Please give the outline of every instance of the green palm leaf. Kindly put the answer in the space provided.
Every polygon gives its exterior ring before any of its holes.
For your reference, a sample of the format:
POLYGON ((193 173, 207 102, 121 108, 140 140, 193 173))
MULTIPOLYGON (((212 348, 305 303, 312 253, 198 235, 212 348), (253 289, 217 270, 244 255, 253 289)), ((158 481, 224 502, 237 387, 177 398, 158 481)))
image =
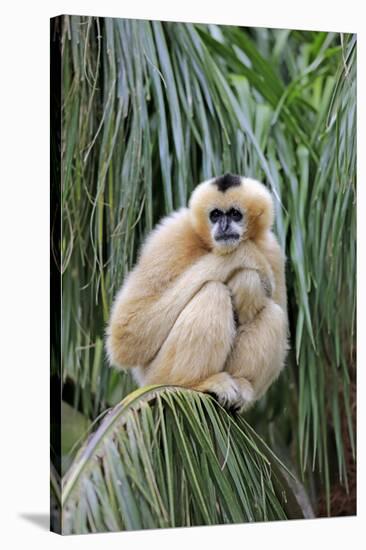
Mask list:
POLYGON ((195 525, 206 525, 305 517, 287 480, 289 475, 285 468, 243 418, 229 414, 210 397, 196 392, 174 388, 152 386, 135 391, 109 412, 99 427, 80 450, 64 481, 62 494, 63 508, 63 532, 78 533, 114 530, 195 525))

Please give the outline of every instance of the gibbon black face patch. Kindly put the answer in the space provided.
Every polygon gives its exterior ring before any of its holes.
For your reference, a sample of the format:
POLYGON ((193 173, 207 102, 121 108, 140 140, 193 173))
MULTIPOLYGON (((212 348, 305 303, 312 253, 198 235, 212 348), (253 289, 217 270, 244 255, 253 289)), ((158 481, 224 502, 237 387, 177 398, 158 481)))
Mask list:
POLYGON ((230 187, 240 186, 241 182, 241 178, 239 175, 235 175, 230 173, 227 173, 215 179, 212 183, 217 186, 218 190, 224 193, 227 189, 232 188, 230 187))

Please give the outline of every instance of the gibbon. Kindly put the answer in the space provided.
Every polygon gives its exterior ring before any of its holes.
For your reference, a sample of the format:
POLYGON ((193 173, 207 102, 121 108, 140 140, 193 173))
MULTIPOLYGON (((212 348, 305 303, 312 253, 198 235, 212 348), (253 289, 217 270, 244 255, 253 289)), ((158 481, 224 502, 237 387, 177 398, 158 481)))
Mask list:
POLYGON ((110 362, 119 368, 133 367, 134 376, 139 385, 158 384, 177 385, 215 394, 220 403, 243 410, 262 396, 283 368, 287 349, 287 311, 283 253, 271 229, 274 217, 273 198, 264 185, 252 179, 230 174, 226 174, 199 184, 192 193, 188 208, 183 208, 167 217, 150 233, 142 247, 136 266, 128 275, 114 302, 107 331, 106 347, 110 362))

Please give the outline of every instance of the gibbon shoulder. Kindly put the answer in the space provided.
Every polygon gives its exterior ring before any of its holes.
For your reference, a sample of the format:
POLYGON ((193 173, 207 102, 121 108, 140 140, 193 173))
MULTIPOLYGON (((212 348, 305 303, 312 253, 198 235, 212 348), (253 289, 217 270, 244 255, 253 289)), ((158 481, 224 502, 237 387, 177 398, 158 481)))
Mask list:
POLYGON ((197 260, 208 252, 205 244, 193 228, 188 209, 182 208, 161 220, 149 235, 142 246, 136 266, 133 272, 137 284, 148 285, 150 290, 157 291, 164 288, 197 260))

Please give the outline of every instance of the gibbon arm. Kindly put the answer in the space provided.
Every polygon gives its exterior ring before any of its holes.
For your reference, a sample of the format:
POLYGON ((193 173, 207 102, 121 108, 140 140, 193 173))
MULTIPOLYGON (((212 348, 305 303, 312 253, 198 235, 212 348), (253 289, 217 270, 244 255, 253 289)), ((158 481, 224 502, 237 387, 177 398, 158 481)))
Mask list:
POLYGON ((236 334, 232 350, 224 369, 237 381, 239 388, 244 385, 245 391, 249 381, 253 389, 250 401, 246 395, 242 396, 242 401, 238 400, 238 404, 245 407, 261 397, 279 374, 283 367, 287 351, 287 319, 286 314, 281 307, 272 300, 269 300, 267 305, 256 317, 252 322, 241 325, 236 334))
POLYGON ((229 259, 210 253, 206 253, 182 273, 165 288, 155 291, 150 289, 159 287, 155 281, 150 285, 144 272, 140 273, 139 266, 132 272, 116 298, 107 332, 107 351, 112 363, 122 367, 144 365, 150 363, 164 343, 179 315, 205 284, 211 281, 224 282, 231 276, 233 272, 243 266, 243 256, 238 254, 229 259))
POLYGON ((237 271, 228 279, 227 284, 231 292, 233 300, 233 305, 237 321, 239 325, 250 322, 267 303, 275 290, 275 280, 271 266, 263 254, 253 242, 248 242, 243 245, 247 250, 248 259, 246 263, 256 267, 241 269, 237 271))
MULTIPOLYGON (((283 253, 273 233, 269 232, 257 245, 270 264, 274 279, 274 285, 271 298, 266 298, 265 307, 249 322, 244 318, 236 333, 232 351, 224 368, 235 380, 241 396, 237 401, 239 407, 246 408, 264 394, 273 381, 277 378, 283 367, 288 348, 288 342, 287 337, 288 325, 286 303, 285 274, 284 268, 285 260, 283 253), (252 388, 252 394, 248 393, 248 382, 252 388)), ((247 316, 247 310, 244 300, 242 315, 247 316)))

